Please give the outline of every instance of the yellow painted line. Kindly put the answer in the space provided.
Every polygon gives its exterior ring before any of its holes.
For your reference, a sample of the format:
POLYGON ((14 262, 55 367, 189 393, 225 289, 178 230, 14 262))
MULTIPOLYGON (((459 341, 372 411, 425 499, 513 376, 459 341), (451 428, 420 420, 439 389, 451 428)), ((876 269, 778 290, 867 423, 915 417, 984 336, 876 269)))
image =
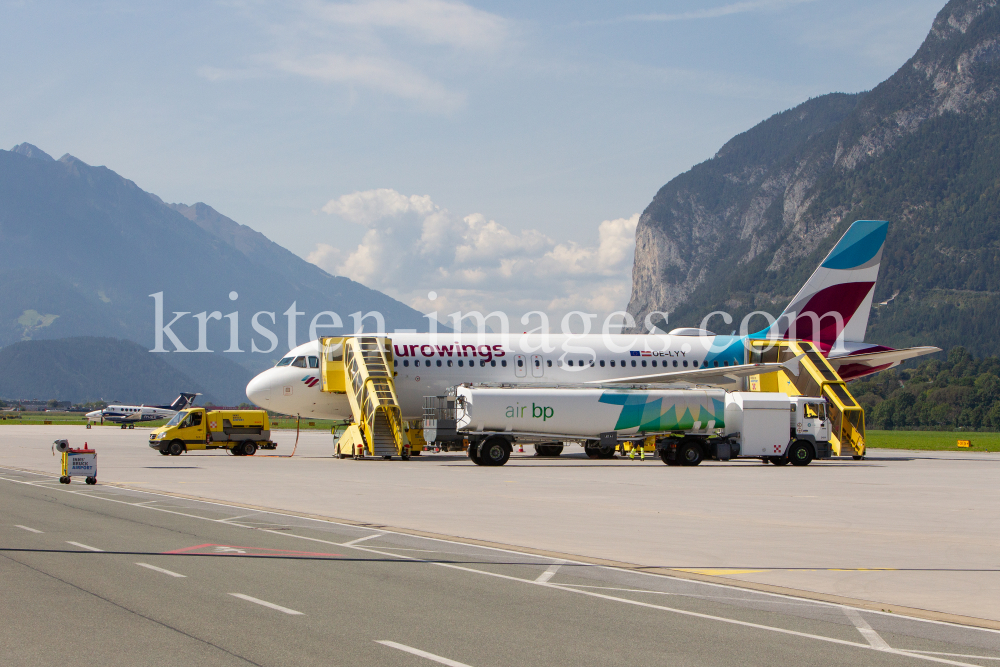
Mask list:
POLYGON ((700 568, 671 568, 672 570, 682 572, 712 576, 719 576, 769 572, 779 572, 783 571, 792 572, 796 571, 819 572, 823 571, 838 572, 871 572, 898 571, 898 568, 795 568, 746 569, 700 568))
POLYGON ((675 570, 685 572, 704 575, 717 576, 741 574, 765 572, 770 570, 737 569, 696 569, 674 568, 675 570))

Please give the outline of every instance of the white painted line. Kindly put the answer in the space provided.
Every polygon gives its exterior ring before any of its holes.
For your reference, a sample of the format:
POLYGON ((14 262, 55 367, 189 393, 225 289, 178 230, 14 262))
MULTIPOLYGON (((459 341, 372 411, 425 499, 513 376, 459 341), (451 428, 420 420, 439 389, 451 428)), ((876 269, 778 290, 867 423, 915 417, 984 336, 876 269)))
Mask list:
MULTIPOLYGON (((726 618, 707 615, 579 590, 547 582, 541 585, 555 589, 683 614, 704 617, 722 622, 755 627, 780 633, 798 635, 824 641, 870 649, 870 645, 744 622, 726 618)), ((444 563, 431 562, 408 556, 342 543, 290 533, 263 529, 263 532, 336 546, 344 546, 381 555, 423 562, 430 564, 534 585, 534 581, 444 563)), ((752 593, 756 595, 793 600, 818 606, 844 607, 840 604, 796 596, 755 590, 721 583, 684 579, 685 583, 695 583, 705 586, 752 593)), ((1000 630, 909 616, 903 614, 866 610, 868 614, 890 616, 915 622, 954 627, 1000 635, 1000 630)), ((438 537, 418 536, 418 539, 453 545, 459 547, 513 554, 533 558, 545 558, 534 554, 496 547, 470 544, 438 537)), ((332 520, 284 513, 279 511, 259 509, 260 513, 348 528, 357 528, 357 526, 332 520)), ((137 504, 93 494, 80 492, 57 484, 55 490, 94 499, 129 505, 137 504)), ((141 508, 207 521, 215 521, 205 517, 143 504, 141 508)), ((933 658, 910 651, 892 650, 909 656, 947 664, 964 665, 968 664, 933 658)), ((629 574, 679 581, 679 577, 628 569, 629 574)), ((232 508, 241 506, 222 502, 199 499, 194 501, 201 504, 232 508)), ((611 566, 597 566, 581 561, 566 560, 566 562, 619 572, 622 568, 611 566)), ((173 494, 128 488, 138 493, 175 499, 173 494)), ((25 485, 36 486, 40 483, 0 476, 0 480, 25 485)), ((381 533, 413 538, 413 535, 388 530, 381 533)), ((43 473, 4 467, 6 469, 46 477, 43 473)), ((379 535, 372 535, 363 539, 369 539, 379 535)), ((980 667, 970 663, 968 667, 980 667)))
POLYGON ((272 603, 255 598, 247 595, 236 593, 230 593, 232 596, 251 602, 291 615, 305 615, 301 612, 294 610, 272 603))
POLYGON ((376 640, 377 643, 421 657, 434 662, 452 667, 470 667, 469 665, 440 656, 418 649, 395 642, 384 640, 376 640))
POLYGON ((860 614, 857 609, 845 606, 841 608, 847 617, 869 643, 873 649, 883 651, 891 651, 893 650, 881 637, 863 618, 860 614))
POLYGON ((136 565, 155 571, 174 577, 181 578, 186 578, 186 575, 184 575, 165 569, 150 564, 138 562, 137 561, 136 565))
POLYGON ((369 535, 361 538, 360 538, 341 544, 341 546, 352 546, 361 542, 380 537, 385 534, 383 533, 369 535))
POLYGON ((91 551, 96 552, 103 552, 103 550, 95 547, 90 546, 80 543, 72 541, 67 541, 67 543, 80 548, 91 551))
POLYGON ((1000 660, 1000 657, 996 657, 975 655, 960 654, 929 651, 917 650, 910 650, 908 649, 904 652, 913 653, 959 657, 986 660, 1000 660))
POLYGON ((565 562, 565 561, 560 560, 551 565, 535 579, 535 583, 544 583, 550 580, 565 562))
POLYGON ((30 532, 38 534, 42 534, 44 532, 27 526, 21 525, 16 525, 14 526, 30 532))

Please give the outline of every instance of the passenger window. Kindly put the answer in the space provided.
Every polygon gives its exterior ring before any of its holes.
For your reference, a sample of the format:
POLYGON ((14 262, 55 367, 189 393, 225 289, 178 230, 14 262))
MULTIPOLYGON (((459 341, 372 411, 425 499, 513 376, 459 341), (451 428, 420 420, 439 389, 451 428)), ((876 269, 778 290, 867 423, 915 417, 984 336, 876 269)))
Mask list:
POLYGON ((713 363, 713 367, 718 367, 719 365, 718 361, 714 361, 713 363))
POLYGON ((463 367, 464 366, 463 361, 464 360, 458 360, 458 363, 459 367, 463 367))
POLYGON ((408 360, 404 360, 403 363, 404 367, 409 367, 409 362, 408 360))
POLYGON ((600 367, 605 367, 605 362, 604 360, 600 360, 600 367))
POLYGON ((552 361, 550 360, 546 360, 547 365, 548 367, 552 367, 552 361))
POLYGON ((287 366, 292 362, 293 358, 294 357, 286 357, 279 360, 279 361, 276 365, 276 367, 287 366))
POLYGON ((699 362, 696 360, 694 362, 693 360, 693 365, 696 369, 699 365, 699 362))
POLYGON ((453 361, 449 359, 448 361, 447 359, 447 366, 449 367, 453 367, 453 361))
POLYGON ((442 362, 441 360, 437 360, 436 363, 437 366, 440 367, 442 366, 442 362))
MULTIPOLYGON (((492 360, 490 361, 491 367, 496 367, 496 362, 495 360, 492 360)), ((440 362, 439 363, 440 365, 440 362)))
POLYGON ((398 360, 394 359, 393 362, 393 368, 398 367, 398 360))
POLYGON ((729 366, 729 362, 728 361, 724 361, 723 363, 724 367, 728 367, 729 366))
POLYGON ((677 360, 673 360, 672 365, 673 367, 677 367, 678 366, 678 362, 677 360))
POLYGON ((656 360, 652 360, 651 365, 652 363, 652 367, 657 367, 657 362, 656 360))
POLYGON ((567 364, 572 367, 573 366, 573 362, 570 358, 570 360, 567 360, 567 364))
POLYGON ((644 367, 648 366, 647 365, 646 359, 641 361, 641 366, 644 367))
POLYGON ((197 413, 192 413, 191 418, 191 426, 200 426, 202 422, 202 416, 200 412, 195 412, 197 413))
POLYGON ((615 367, 615 360, 610 360, 610 367, 615 367))
POLYGON ((637 365, 635 360, 632 360, 631 362, 631 366, 634 367, 637 365))
POLYGON ((295 358, 291 365, 294 367, 306 368, 306 361, 304 356, 300 356, 295 358))
POLYGON ((688 367, 688 361, 684 360, 683 363, 683 367, 688 367))
POLYGON ((523 367, 523 361, 522 359, 518 359, 517 362, 518 368, 523 367))
POLYGON ((501 361, 501 366, 504 367, 508 366, 507 365, 506 359, 501 361))
POLYGON ((535 367, 540 367, 540 360, 536 359, 535 358, 534 363, 535 367))

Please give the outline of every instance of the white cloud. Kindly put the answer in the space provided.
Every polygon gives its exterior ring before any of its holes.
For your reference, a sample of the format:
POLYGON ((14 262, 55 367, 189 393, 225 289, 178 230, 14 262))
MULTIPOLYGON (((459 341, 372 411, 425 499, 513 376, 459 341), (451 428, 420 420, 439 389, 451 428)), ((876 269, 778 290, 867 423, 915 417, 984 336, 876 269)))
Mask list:
POLYGON ((463 49, 476 50, 486 50, 498 48, 507 38, 510 28, 509 21, 497 15, 473 7, 465 3, 442 0, 370 0, 365 2, 345 3, 310 2, 307 6, 309 14, 324 22, 368 28, 394 28, 416 40, 431 44, 441 44, 463 49))
POLYGON ((464 105, 465 94, 451 91, 442 84, 429 78, 405 63, 389 58, 370 57, 366 56, 356 57, 328 53, 305 56, 274 56, 269 58, 275 70, 330 83, 343 83, 363 86, 404 99, 412 100, 431 110, 450 112, 464 105))
POLYGON ((748 0, 715 7, 707 8, 675 13, 652 13, 623 17, 620 21, 635 21, 666 22, 718 18, 738 14, 766 11, 774 11, 792 5, 814 2, 817 0, 748 0))
POLYGON ((537 230, 514 231, 478 213, 460 217, 439 206, 427 196, 407 196, 388 188, 344 195, 328 202, 321 210, 368 229, 355 248, 339 248, 322 242, 306 259, 332 273, 347 276, 401 300, 424 312, 437 310, 443 319, 453 311, 505 311, 513 320, 529 310, 544 310, 555 320, 572 309, 603 314, 624 308, 629 298, 635 233, 639 215, 599 223, 596 244, 588 245, 575 241, 558 242, 537 230), (432 290, 439 296, 433 302, 426 297, 432 290))
POLYGON ((365 89, 416 103, 423 110, 447 114, 463 107, 466 99, 465 92, 453 90, 442 81, 448 74, 492 55, 509 43, 512 23, 501 16, 475 8, 463 2, 444 0, 366 0, 350 3, 303 0, 283 9, 278 17, 267 16, 267 6, 243 5, 243 14, 263 27, 272 44, 237 65, 228 67, 206 65, 197 69, 198 75, 210 81, 235 81, 275 74, 293 75, 307 80, 348 87, 352 96, 365 89), (433 69, 445 74, 434 76, 433 69))

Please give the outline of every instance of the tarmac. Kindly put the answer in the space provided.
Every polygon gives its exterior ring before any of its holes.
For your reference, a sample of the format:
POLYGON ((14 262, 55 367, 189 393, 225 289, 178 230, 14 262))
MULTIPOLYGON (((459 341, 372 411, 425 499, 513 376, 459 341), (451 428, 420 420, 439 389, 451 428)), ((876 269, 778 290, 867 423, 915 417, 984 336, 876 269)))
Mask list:
POLYGON ((865 461, 838 459, 803 467, 763 465, 756 461, 707 462, 697 467, 668 467, 658 460, 589 460, 575 447, 556 460, 516 454, 505 467, 477 467, 461 454, 425 454, 407 461, 333 459, 330 433, 303 430, 292 458, 295 432, 274 432, 279 448, 270 456, 234 457, 222 452, 193 452, 177 457, 163 456, 147 446, 148 429, 2 425, 0 429, 0 467, 59 476, 59 459, 51 454, 51 441, 66 437, 74 447, 86 441, 98 451, 98 487, 110 485, 340 521, 352 525, 505 548, 533 554, 787 594, 873 610, 1000 629, 1000 487, 1000 454, 873 450, 865 461))

